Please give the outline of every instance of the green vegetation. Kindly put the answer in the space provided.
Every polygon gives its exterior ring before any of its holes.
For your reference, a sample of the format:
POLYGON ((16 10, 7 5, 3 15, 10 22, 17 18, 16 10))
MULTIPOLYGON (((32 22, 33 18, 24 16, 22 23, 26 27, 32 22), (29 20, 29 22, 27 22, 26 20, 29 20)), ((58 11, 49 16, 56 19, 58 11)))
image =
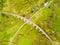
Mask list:
POLYGON ((37 25, 41 28, 42 28, 43 31, 54 41, 56 42, 52 44, 55 45, 60 45, 60 0, 52 0, 54 1, 50 0, 0 0, 0 45, 10 45, 8 44, 13 45, 52 45, 51 41, 45 36, 47 35, 44 35, 41 31, 40 33, 39 29, 36 29, 36 25, 35 27, 32 23, 32 25, 28 22, 27 24, 26 21, 23 20, 26 19, 27 19, 27 20, 32 22, 37 25), (45 2, 46 3, 49 4, 50 2, 52 3, 48 6, 44 7, 45 2), (24 17, 24 19, 18 18, 16 17, 19 16, 24 17), (18 16, 13 16, 15 14, 18 16), (4 12, 6 13, 3 13, 4 12))

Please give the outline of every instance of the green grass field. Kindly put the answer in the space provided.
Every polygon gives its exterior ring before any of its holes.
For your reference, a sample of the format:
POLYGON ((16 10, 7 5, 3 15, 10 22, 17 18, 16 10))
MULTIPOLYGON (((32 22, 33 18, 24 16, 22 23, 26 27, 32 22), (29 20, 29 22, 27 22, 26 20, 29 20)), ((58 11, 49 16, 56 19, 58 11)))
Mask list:
POLYGON ((0 45, 60 45, 60 0, 0 0, 0 45), (36 28, 35 24, 36 25, 38 26, 36 30, 36 28), (23 19, 27 19, 27 21, 23 21, 25 20, 23 19), (26 22, 28 21, 31 21, 27 23, 26 22), (43 30, 43 31, 42 31, 39 31, 42 29, 43 30), (43 34, 43 32, 44 30, 45 33, 43 34), (46 36, 47 34, 48 36, 47 38, 46 36), (32 22, 32 24, 29 23, 32 22), (19 17, 20 15, 21 17, 19 17), (22 17, 22 19, 20 18, 22 17), (52 39, 52 43, 51 41, 52 39), (46 33, 46 35, 45 34, 46 33))

